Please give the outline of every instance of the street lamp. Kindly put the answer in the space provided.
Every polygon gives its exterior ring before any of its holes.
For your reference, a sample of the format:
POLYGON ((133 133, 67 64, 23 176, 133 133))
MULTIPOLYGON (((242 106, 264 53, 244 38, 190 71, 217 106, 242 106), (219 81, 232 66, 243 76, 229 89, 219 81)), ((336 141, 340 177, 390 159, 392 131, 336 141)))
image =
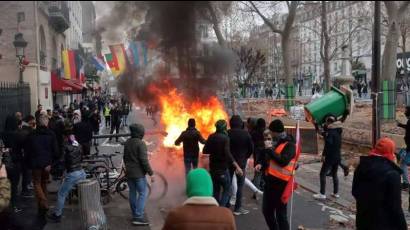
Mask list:
POLYGON ((25 56, 25 47, 27 46, 27 42, 24 40, 23 35, 22 33, 17 33, 15 36, 15 41, 14 39, 13 44, 16 50, 16 57, 18 58, 20 70, 20 74, 19 83, 23 83, 23 71, 24 71, 23 67, 23 63, 25 56))

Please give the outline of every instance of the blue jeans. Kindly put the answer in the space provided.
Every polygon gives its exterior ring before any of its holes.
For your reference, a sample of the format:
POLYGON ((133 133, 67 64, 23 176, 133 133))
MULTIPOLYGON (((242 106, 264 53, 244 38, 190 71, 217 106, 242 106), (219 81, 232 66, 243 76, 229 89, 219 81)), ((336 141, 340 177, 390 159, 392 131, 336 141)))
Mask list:
POLYGON ((62 211, 64 207, 65 200, 69 193, 72 189, 80 180, 84 180, 86 177, 85 171, 81 169, 67 174, 66 175, 62 184, 59 189, 58 194, 57 203, 54 211, 55 215, 60 216, 62 215, 62 211))
POLYGON ((128 180, 129 192, 129 200, 130 206, 132 213, 133 218, 143 218, 144 214, 144 209, 147 196, 147 187, 148 187, 146 178, 145 177, 143 178, 129 178, 128 180), (138 194, 138 199, 137 196, 137 192, 138 194))
POLYGON ((228 204, 230 196, 230 192, 231 182, 229 170, 227 170, 222 174, 211 174, 213 185, 214 190, 213 193, 214 198, 216 199, 221 207, 226 207, 228 204), (221 196, 221 187, 223 191, 221 196))
POLYGON ((408 168, 407 163, 406 165, 404 158, 402 161, 401 159, 400 168, 402 169, 403 173, 402 177, 403 179, 403 183, 408 184, 409 184, 408 168))
POLYGON ((185 156, 184 159, 185 171, 186 175, 188 174, 191 169, 196 169, 198 166, 198 157, 189 156, 185 156))

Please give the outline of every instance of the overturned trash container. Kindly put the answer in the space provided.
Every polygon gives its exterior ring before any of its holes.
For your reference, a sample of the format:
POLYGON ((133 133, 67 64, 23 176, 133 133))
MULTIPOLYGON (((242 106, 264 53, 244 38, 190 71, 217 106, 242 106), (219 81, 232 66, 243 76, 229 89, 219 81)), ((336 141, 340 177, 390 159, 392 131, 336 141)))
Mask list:
POLYGON ((95 180, 91 180, 87 179, 79 182, 78 186, 79 198, 79 206, 80 214, 82 229, 85 230, 107 230, 108 228, 107 219, 104 212, 103 208, 101 204, 101 195, 99 182, 95 180))

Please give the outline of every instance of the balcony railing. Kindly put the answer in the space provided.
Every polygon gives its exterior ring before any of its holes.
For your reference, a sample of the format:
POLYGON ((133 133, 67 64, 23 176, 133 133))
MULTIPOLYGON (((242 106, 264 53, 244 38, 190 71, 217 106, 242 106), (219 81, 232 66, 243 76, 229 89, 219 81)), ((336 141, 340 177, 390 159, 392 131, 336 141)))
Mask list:
POLYGON ((50 23, 56 31, 56 32, 61 33, 68 29, 70 27, 69 14, 69 10, 66 1, 49 1, 49 9, 48 7, 49 15, 49 21, 50 23))

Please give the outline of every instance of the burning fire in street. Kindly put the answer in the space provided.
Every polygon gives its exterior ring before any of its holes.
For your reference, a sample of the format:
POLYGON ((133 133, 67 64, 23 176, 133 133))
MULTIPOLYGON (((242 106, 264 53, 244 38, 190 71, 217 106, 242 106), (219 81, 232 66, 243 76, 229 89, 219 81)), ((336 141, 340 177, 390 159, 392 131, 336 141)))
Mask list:
POLYGON ((163 145, 166 147, 178 147, 173 144, 183 130, 184 131, 187 127, 187 122, 190 118, 194 118, 196 121, 196 127, 201 133, 205 139, 212 133, 215 131, 214 125, 217 120, 222 119, 227 119, 227 115, 222 104, 216 96, 211 96, 205 100, 197 98, 196 99, 188 98, 181 93, 175 88, 172 87, 167 90, 156 90, 156 86, 151 88, 155 90, 161 108, 161 122, 164 127, 167 134, 163 141, 163 145))

